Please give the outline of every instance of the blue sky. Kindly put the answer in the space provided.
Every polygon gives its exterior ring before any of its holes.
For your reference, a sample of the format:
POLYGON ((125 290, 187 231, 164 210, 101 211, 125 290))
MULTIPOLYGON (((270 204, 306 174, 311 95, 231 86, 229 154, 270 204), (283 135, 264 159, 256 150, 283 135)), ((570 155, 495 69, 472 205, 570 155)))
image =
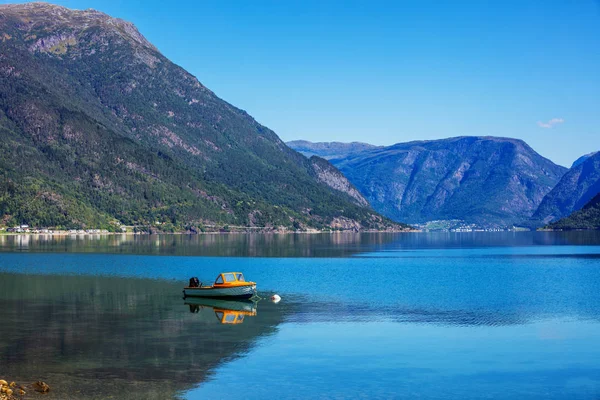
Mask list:
POLYGON ((315 141, 360 141, 381 144, 464 135, 490 135, 522 138, 541 154, 567 167, 580 155, 600 149, 600 4, 598 0, 482 1, 311 1, 176 1, 60 0, 57 4, 79 9, 94 8, 133 22, 166 56, 198 77, 200 81, 227 101, 247 111, 263 124, 276 131, 283 140, 304 139, 315 141))

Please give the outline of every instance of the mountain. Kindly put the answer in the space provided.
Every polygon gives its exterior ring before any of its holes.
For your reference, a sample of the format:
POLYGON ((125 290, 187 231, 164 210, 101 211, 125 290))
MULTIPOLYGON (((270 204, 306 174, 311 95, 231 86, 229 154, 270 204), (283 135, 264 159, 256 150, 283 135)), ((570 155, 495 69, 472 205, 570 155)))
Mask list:
POLYGON ((568 171, 551 191, 544 198, 536 211, 531 218, 536 221, 541 221, 544 225, 569 215, 574 211, 579 210, 600 192, 600 151, 589 156, 582 162, 569 169, 568 171))
POLYGON ((541 156, 521 140, 493 137, 458 137, 441 140, 417 141, 379 148, 361 149, 342 158, 330 158, 331 162, 354 184, 376 210, 393 219, 417 223, 438 220, 458 220, 487 227, 512 225, 531 216, 545 195, 554 187, 566 170, 541 156))
POLYGON ((346 143, 338 142, 319 142, 315 143, 303 140, 298 140, 294 141, 286 142, 287 145, 309 158, 314 155, 315 155, 328 160, 336 158, 343 158, 349 155, 371 149, 380 148, 380 147, 365 143, 357 142, 346 143))
POLYGON ((326 160, 317 156, 311 156, 310 161, 311 165, 319 181, 334 189, 345 193, 351 197, 357 205, 365 207, 369 206, 368 202, 360 193, 355 186, 351 184, 345 176, 336 168, 332 164, 326 160))
POLYGON ((589 158, 597 154, 599 152, 593 152, 588 154, 587 154, 580 157, 576 160, 573 163, 571 167, 572 168, 573 168, 581 164, 587 160, 589 158))
POLYGON ((580 210, 574 212, 570 215, 555 222, 549 225, 548 228, 560 230, 600 230, 600 192, 580 210))
POLYGON ((180 230, 186 227, 213 229, 227 225, 248 227, 325 228, 338 227, 342 219, 358 229, 400 228, 375 213, 340 186, 323 179, 310 161, 284 144, 274 132, 261 125, 245 112, 220 99, 193 76, 167 59, 130 23, 94 10, 78 11, 44 3, 30 3, 19 5, 0 5, 0 210, 1 224, 26 223, 43 226, 115 228, 119 222, 128 225, 153 225, 163 230, 180 230))

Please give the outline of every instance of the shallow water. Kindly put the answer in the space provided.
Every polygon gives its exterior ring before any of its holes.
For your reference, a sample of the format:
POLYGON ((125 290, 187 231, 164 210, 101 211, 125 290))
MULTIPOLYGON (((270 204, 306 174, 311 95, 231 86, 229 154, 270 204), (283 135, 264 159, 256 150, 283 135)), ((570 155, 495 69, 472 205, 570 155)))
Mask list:
POLYGON ((600 397, 600 234, 592 232, 556 233, 526 233, 257 235, 59 237, 55 238, 0 236, 0 376, 23 382, 46 380, 54 390, 45 398, 178 398, 197 399, 233 397, 258 398, 517 398, 596 399, 600 397), (185 304, 180 289, 191 275, 207 283, 223 270, 242 270, 248 278, 257 281, 263 298, 275 292, 282 296, 282 302, 185 304))

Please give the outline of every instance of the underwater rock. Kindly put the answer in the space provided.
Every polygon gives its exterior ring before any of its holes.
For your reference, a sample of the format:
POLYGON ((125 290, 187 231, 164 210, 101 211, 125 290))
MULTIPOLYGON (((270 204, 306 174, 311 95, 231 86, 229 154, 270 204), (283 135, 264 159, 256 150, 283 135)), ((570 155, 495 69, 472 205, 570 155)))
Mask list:
POLYGON ((51 390, 50 389, 49 385, 42 381, 39 381, 34 384, 34 387, 37 392, 44 393, 46 393, 51 390))

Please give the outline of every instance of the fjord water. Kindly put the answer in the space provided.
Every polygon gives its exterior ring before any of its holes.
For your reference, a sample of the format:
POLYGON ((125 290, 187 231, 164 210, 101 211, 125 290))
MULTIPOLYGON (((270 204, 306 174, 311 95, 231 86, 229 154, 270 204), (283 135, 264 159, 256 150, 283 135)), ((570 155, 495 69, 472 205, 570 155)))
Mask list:
POLYGON ((600 393, 600 234, 596 232, 535 232, 531 233, 433 233, 395 234, 80 236, 68 237, 0 236, 0 377, 25 382, 43 379, 54 388, 46 398, 179 398, 194 399, 243 397, 251 399, 272 398, 515 398, 598 399, 600 393), (191 275, 209 283, 220 271, 239 270, 258 284, 262 298, 277 292, 284 299, 276 305, 264 299, 255 304, 195 303, 181 299, 181 289, 191 275), (221 323, 235 315, 236 324, 221 323))

